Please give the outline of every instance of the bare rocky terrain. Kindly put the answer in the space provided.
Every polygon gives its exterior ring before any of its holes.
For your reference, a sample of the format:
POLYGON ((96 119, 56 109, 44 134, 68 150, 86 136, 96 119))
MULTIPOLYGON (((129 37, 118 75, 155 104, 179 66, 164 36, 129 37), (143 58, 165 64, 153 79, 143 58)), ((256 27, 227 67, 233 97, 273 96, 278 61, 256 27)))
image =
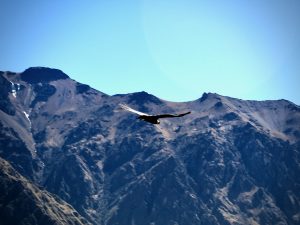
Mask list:
MULTIPOLYGON (((69 207, 66 214, 60 213, 56 224, 70 224, 86 220, 93 224, 106 225, 136 225, 241 224, 300 224, 300 107, 286 100, 249 101, 232 98, 210 93, 204 93, 201 98, 194 101, 178 103, 166 101, 144 92, 110 96, 71 79, 60 70, 37 67, 28 69, 21 73, 0 72, 0 130, 1 184, 11 179, 15 182, 29 185, 34 193, 44 193, 47 197, 36 200, 33 195, 20 195, 10 194, 9 205, 4 198, 0 198, 0 208, 8 209, 29 219, 27 201, 32 201, 32 210, 39 210, 42 203, 48 210, 42 212, 52 222, 53 211, 69 207), (162 119, 159 126, 137 120, 135 115, 125 111, 119 107, 120 102, 136 109, 150 114, 163 113, 177 113, 191 111, 189 115, 179 118, 162 119)), ((2 185, 1 196, 11 191, 11 185, 2 185)), ((29 224, 45 224, 32 213, 35 222, 29 224)), ((5 214, 7 219, 13 219, 11 214, 5 214)))
POLYGON ((6 225, 17 224, 22 225, 43 224, 47 225, 62 224, 78 225, 89 224, 86 220, 79 215, 74 208, 54 195, 46 191, 41 189, 22 176, 16 171, 11 166, 8 162, 0 158, 0 191, 1 195, 0 200, 0 216, 1 220, 0 224, 6 225))

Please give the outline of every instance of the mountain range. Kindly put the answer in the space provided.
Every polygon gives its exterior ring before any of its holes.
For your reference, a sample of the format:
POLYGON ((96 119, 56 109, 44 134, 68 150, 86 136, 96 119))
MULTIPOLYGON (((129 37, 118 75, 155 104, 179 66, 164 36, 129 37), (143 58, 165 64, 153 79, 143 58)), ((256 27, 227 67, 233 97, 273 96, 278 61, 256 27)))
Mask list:
POLYGON ((68 75, 59 70, 41 67, 32 67, 21 73, 7 72, 0 72, 0 164, 1 168, 0 177, 0 224, 80 224, 115 225, 135 225, 244 224, 300 224, 300 106, 286 100, 253 101, 238 99, 205 92, 199 99, 188 102, 169 102, 145 92, 139 92, 127 94, 108 95, 71 79, 68 75), (162 119, 160 125, 153 125, 137 119, 135 115, 123 110, 119 106, 120 102, 137 110, 150 114, 192 112, 181 118, 162 119))

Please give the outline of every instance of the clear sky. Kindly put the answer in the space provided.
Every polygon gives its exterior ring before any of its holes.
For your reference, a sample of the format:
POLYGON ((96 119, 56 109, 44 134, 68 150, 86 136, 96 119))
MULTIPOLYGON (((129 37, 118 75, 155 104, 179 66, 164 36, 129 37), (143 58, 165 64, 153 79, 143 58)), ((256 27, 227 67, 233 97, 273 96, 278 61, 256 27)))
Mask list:
POLYGON ((61 69, 72 78, 80 82, 88 84, 96 89, 109 94, 126 93, 140 91, 146 91, 163 99, 173 101, 190 101, 199 98, 203 92, 213 92, 223 95, 245 99, 263 100, 268 99, 287 99, 300 105, 300 0, 294 0, 171 0, 89 0, 85 1, 63 0, 0 0, 0 70, 20 72, 31 66, 43 66, 61 69))

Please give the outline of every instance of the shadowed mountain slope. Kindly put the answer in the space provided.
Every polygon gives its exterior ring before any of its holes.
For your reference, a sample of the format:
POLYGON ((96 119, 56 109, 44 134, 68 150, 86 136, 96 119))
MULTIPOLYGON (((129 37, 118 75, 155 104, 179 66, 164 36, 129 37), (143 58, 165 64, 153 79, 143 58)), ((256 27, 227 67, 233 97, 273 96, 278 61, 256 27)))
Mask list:
POLYGON ((300 224, 300 219, 300 111, 300 107, 286 100, 266 101, 247 101, 223 96, 211 93, 204 93, 202 97, 194 101, 178 103, 165 101, 145 92, 109 96, 90 87, 72 80, 61 72, 46 68, 31 68, 22 73, 2 72, 0 76, 1 90, 0 127, 0 156, 11 163, 14 168, 32 182, 55 194, 70 204, 91 223, 103 225, 122 224, 182 225, 191 224, 300 224), (137 120, 136 116, 121 109, 118 103, 124 103, 137 110, 151 114, 176 113, 191 111, 189 115, 179 118, 164 119, 159 126, 137 120), (34 81, 27 77, 34 77, 34 81))
POLYGON ((13 169, 9 163, 1 158, 0 159, 0 191, 1 195, 0 200, 0 225, 12 225, 10 224, 29 225, 40 224, 46 225, 63 224, 74 225, 87 224, 87 221, 78 214, 73 208, 73 207, 44 190, 41 190, 36 186, 30 182, 13 169))

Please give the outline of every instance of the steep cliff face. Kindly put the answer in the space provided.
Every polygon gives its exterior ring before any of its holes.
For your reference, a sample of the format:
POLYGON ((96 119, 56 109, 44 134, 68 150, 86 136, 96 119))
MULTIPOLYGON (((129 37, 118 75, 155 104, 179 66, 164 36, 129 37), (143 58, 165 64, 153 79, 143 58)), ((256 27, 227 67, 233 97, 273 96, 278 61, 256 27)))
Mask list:
POLYGON ((194 101, 182 103, 167 102, 145 92, 122 95, 109 96, 70 79, 61 71, 45 68, 31 68, 20 74, 2 72, 0 80, 6 103, 1 105, 0 115, 1 133, 0 156, 9 161, 20 173, 72 205, 79 213, 94 224, 286 224, 300 224, 300 219, 300 135, 300 107, 286 100, 270 101, 245 101, 209 93, 194 101), (119 108, 118 103, 125 103, 138 110, 152 114, 190 111, 193 113, 181 118, 162 119, 161 124, 157 126, 136 120, 136 116, 119 108))
POLYGON ((0 158, 0 194, 1 192, 0 201, 0 225, 9 225, 14 224, 27 225, 42 224, 40 225, 68 224, 79 225, 88 223, 84 218, 80 217, 78 213, 74 210, 72 206, 52 195, 48 192, 44 190, 40 190, 37 186, 33 184, 14 170, 8 162, 0 158))

